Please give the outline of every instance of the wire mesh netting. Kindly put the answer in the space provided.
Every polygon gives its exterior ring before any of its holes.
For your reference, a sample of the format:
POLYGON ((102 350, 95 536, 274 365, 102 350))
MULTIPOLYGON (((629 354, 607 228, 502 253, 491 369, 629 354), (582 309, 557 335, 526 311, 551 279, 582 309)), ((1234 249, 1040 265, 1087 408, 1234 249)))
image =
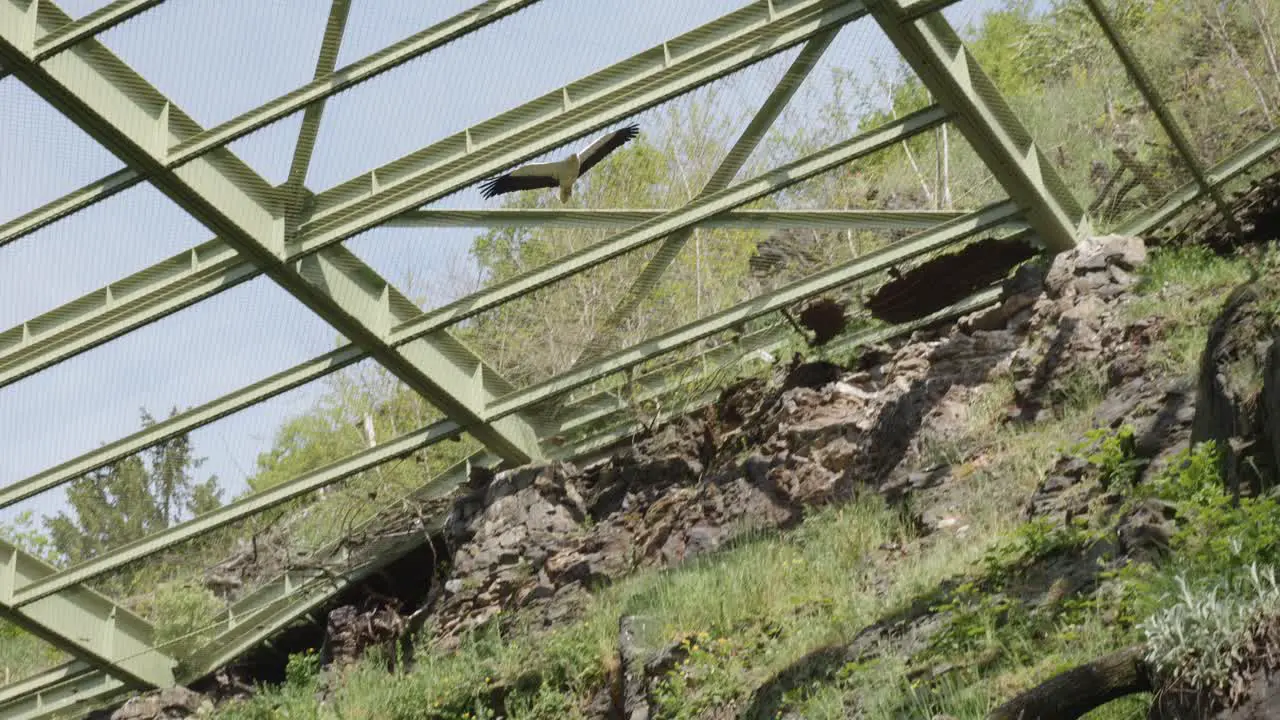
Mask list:
MULTIPOLYGON (((14 447, 2 468, 5 485, 101 444, 138 430, 140 407, 158 419, 167 416, 171 408, 183 409, 203 403, 333 348, 336 334, 282 290, 263 277, 86 352, 0 390, 6 410, 0 420, 14 447)), ((214 454, 216 473, 227 480, 242 474, 232 471, 236 463, 251 464, 258 449, 252 444, 235 449, 224 447, 214 454)), ((255 430, 266 435, 267 426, 255 430)))
MULTIPOLYGON (((189 210, 203 217, 245 209, 240 232, 223 241, 147 183, 32 231, 13 221, 123 168, 123 164, 16 78, 0 78, 0 131, 0 165, 14 177, 0 199, 0 328, 16 328, 0 337, 0 437, 7 438, 0 491, 191 407, 221 400, 273 373, 328 359, 344 328, 377 349, 378 360, 357 351, 264 400, 103 464, 44 493, 0 506, 0 534, 66 570, 94 568, 85 582, 157 624, 160 646, 182 655, 215 637, 230 608, 289 569, 318 564, 324 572, 345 573, 354 561, 325 565, 351 545, 391 532, 421 537, 449 503, 420 493, 426 481, 477 452, 485 439, 515 456, 518 434, 474 425, 466 435, 426 398, 460 411, 458 422, 502 416, 542 433, 547 454, 569 454, 705 403, 747 368, 757 371, 808 345, 815 331, 794 322, 814 291, 842 303, 846 317, 819 354, 841 353, 885 326, 870 319, 862 301, 896 274, 1008 228, 988 231, 852 277, 859 258, 1005 197, 1005 190, 957 124, 946 123, 862 158, 846 159, 802 181, 768 172, 796 161, 821 162, 851 139, 931 106, 934 100, 874 21, 866 17, 844 27, 818 56, 824 37, 777 51, 770 37, 749 47, 762 61, 728 73, 730 51, 691 52, 721 38, 709 30, 666 49, 663 42, 750 4, 770 24, 799 3, 734 0, 576 3, 572 0, 540 1, 347 89, 343 69, 474 7, 474 0, 388 5, 373 2, 207 3, 169 0, 100 33, 99 40, 127 63, 109 72, 152 121, 177 135, 177 180, 189 210), (153 295, 103 292, 96 307, 123 336, 36 372, 62 350, 25 345, 54 322, 20 324, 155 263, 202 243, 183 279, 163 291, 152 273, 130 282, 153 295), (577 183, 567 203, 553 189, 486 200, 465 174, 496 166, 507 141, 530 162, 551 162, 632 121, 641 136, 577 183), (696 226, 620 247, 571 271, 550 268, 681 208, 709 189, 761 181, 764 195, 696 226), (292 233, 300 188, 274 189, 292 176, 319 194, 302 214, 301 242, 343 243, 300 262, 296 243, 273 276, 310 301, 308 309, 268 277, 231 286, 258 272, 232 248, 273 244, 280 224, 292 233), (783 82, 797 87, 758 145, 735 161, 730 150, 783 82), (272 100, 313 82, 318 58, 339 71, 310 89, 328 98, 314 138, 301 106, 272 100), (495 117, 593 74, 586 101, 565 94, 556 112, 495 117), (449 331, 400 345, 397 322, 435 312, 449 331), (615 64, 654 47, 665 51, 650 69, 615 64), (121 522, 101 506, 131 502, 143 509, 121 522), (155 532, 167 547, 146 557, 134 543, 155 532), (369 519, 390 507, 398 520, 370 530, 369 519), (684 78, 676 91, 646 75, 684 78), (264 513, 245 504, 279 494, 264 513), (590 123, 604 126, 562 143, 590 123), (608 86, 607 103, 589 94, 608 86)), ((945 11, 1011 107, 1000 121, 1020 121, 1103 231, 1138 219, 1191 176, 1092 17, 1080 2, 1010 4, 965 0, 945 11)), ((1275 127, 1280 97, 1273 28, 1280 14, 1270 1, 1145 3, 1106 3, 1205 164, 1221 161, 1275 127), (1135 31, 1140 21, 1178 28, 1160 36, 1135 31)), ((0 682, 32 674, 65 657, 7 624, 0 624, 0 682)), ((67 0, 63 9, 74 19, 108 6, 98 0, 67 0)), ((96 320, 79 315, 65 336, 87 345, 96 320)))
POLYGON ((545 0, 335 97, 327 106, 308 183, 315 191, 322 191, 474 125, 490 117, 551 92, 584 75, 583 69, 601 69, 743 5, 742 0, 723 0, 699 5, 698 11, 665 12, 651 4, 641 7, 613 0, 592 5, 588 12, 566 12, 562 2, 545 0), (564 63, 557 53, 544 50, 566 44, 574 48, 574 63, 564 63), (611 17, 610 23, 599 23, 602 17, 611 17), (370 107, 380 108, 376 114, 368 113, 370 107))
POLYGON ((1150 14, 1163 13, 1164 17, 1152 17, 1139 8, 1121 4, 1113 14, 1113 21, 1150 77, 1191 146, 1198 162, 1205 166, 1216 164, 1264 133, 1275 129, 1280 105, 1280 80, 1277 75, 1275 24, 1280 17, 1280 8, 1265 0, 1225 3, 1192 0, 1145 11, 1150 14), (1158 35, 1133 31, 1135 23, 1153 21, 1177 31, 1158 35))
POLYGON ((7 243, 14 229, 8 223, 44 205, 121 169, 123 164, 87 134, 22 83, 11 77, 0 81, 0 131, 7 140, 0 144, 0 167, 4 167, 6 177, 21 177, 23 182, 8 182, 0 198, 0 245, 7 243))
POLYGON ((152 186, 136 185, 96 204, 62 218, 0 248, 0 328, 7 329, 63 305, 207 240, 210 232, 152 186), (30 269, 55 260, 59 266, 58 274, 43 282, 34 282, 30 269))
POLYGON ((141 76, 204 127, 212 127, 311 81, 329 12, 330 2, 261 2, 238 0, 210 4, 189 0, 167 0, 151 10, 103 32, 97 39, 141 76), (204 82, 191 82, 194 77, 202 77, 204 82))

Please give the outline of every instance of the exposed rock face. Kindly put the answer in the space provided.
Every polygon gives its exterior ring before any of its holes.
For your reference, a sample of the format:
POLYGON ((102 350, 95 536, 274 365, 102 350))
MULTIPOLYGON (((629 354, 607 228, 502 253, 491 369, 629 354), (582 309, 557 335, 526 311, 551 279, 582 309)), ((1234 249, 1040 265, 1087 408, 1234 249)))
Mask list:
POLYGON ((519 468, 475 484, 456 504, 444 536, 453 553, 451 572, 432 602, 427 623, 439 643, 452 646, 460 633, 519 607, 548 626, 573 615, 592 588, 646 567, 669 566, 716 549, 750 529, 789 527, 801 520, 807 508, 845 499, 861 489, 877 490, 893 501, 913 494, 920 525, 963 532, 963 525, 948 515, 945 487, 951 478, 947 467, 915 469, 922 444, 951 438, 967 424, 975 390, 995 372, 1015 372, 1015 378, 1052 384, 1084 364, 1128 362, 1113 373, 1118 385, 1141 376, 1144 369, 1120 351, 1130 347, 1140 359, 1145 329, 1125 329, 1114 307, 1133 280, 1127 273, 1146 259, 1140 240, 1108 236, 1058 257, 1047 272, 1026 265, 1007 282, 1002 305, 942 331, 920 332, 898 348, 871 348, 859 369, 851 372, 825 362, 791 366, 769 387, 757 380, 727 388, 715 410, 682 421, 603 463, 580 469, 566 463, 519 468), (1080 328, 1065 350, 1085 357, 1041 371, 1045 348, 1027 349, 1023 338, 1052 333, 1067 318, 1080 328))
POLYGON ((1280 328, 1274 320, 1280 305, 1279 276, 1272 274, 1244 284, 1233 291, 1210 329, 1197 386, 1197 408, 1193 431, 1193 441, 1213 440, 1222 454, 1222 472, 1228 488, 1236 493, 1255 495, 1274 482, 1275 473, 1280 467, 1280 349, 1275 341, 1280 328))
POLYGON ((207 717, 211 715, 214 708, 213 703, 202 695, 180 686, 159 690, 132 698, 110 716, 110 720, 176 720, 182 718, 207 717))

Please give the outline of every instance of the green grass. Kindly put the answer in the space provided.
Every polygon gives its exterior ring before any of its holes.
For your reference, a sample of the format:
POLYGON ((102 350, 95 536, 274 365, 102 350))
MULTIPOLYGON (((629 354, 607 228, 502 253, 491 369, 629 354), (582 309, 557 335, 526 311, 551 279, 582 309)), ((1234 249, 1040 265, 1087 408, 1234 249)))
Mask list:
MULTIPOLYGON (((1082 397, 1053 422, 988 430, 1010 399, 1011 384, 1002 380, 987 387, 972 405, 973 430, 986 429, 968 440, 965 460, 958 468, 958 511, 970 527, 962 539, 944 531, 887 567, 880 564, 878 548, 886 542, 910 543, 912 533, 904 517, 874 496, 818 512, 791 534, 761 533, 728 550, 669 571, 636 575, 598 593, 581 621, 545 634, 513 633, 505 639, 488 630, 468 638, 459 651, 448 655, 423 647, 413 673, 390 676, 373 661, 352 671, 328 710, 315 709, 312 695, 293 686, 268 691, 246 705, 227 707, 218 716, 237 719, 264 716, 287 709, 289 717, 330 717, 443 718, 484 717, 483 700, 494 683, 520 685, 530 668, 538 668, 538 681, 513 693, 506 703, 511 717, 575 717, 582 702, 603 683, 616 654, 618 616, 633 615, 645 618, 643 644, 654 649, 688 636, 696 646, 691 658, 663 688, 665 717, 695 717, 698 712, 730 703, 744 704, 755 688, 809 652, 830 644, 846 643, 862 628, 934 590, 943 579, 964 573, 1017 524, 1004 507, 988 502, 991 496, 1023 496, 1038 483, 1057 452, 1087 428, 1091 407, 1099 397, 1082 397)), ((835 702, 829 689, 804 703, 835 702)))
POLYGON ((1128 319, 1149 318, 1164 327, 1165 337, 1148 353, 1148 361, 1161 372, 1177 375, 1193 376, 1197 368, 1210 325, 1221 308, 1221 304, 1231 289, 1248 278, 1248 259, 1236 257, 1222 258, 1200 247, 1152 250, 1149 263, 1142 273, 1135 300, 1127 306, 1128 319))

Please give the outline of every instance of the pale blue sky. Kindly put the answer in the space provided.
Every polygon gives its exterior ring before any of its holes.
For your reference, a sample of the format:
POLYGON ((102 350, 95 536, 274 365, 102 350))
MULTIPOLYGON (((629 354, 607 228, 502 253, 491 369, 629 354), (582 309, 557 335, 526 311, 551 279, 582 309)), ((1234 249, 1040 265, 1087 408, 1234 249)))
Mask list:
MULTIPOLYGON (((746 0, 545 0, 537 5, 332 99, 326 109, 306 184, 318 192, 743 6, 746 0)), ((201 403, 332 348, 337 334, 269 280, 260 278, 0 391, 0 485, 15 481, 137 429, 139 406, 159 416, 201 403)), ((329 6, 327 0, 171 0, 99 37, 107 46, 207 128, 310 81, 329 6)), ((149 185, 141 185, 0 249, 0 331, 209 238, 210 233, 149 185)), ((0 79, 0 222, 7 221, 119 168, 121 164, 14 78, 0 79)), ((455 294, 475 272, 465 258, 474 230, 377 229, 349 242, 348 247, 401 287, 410 274, 424 280, 435 298, 455 294)), ((319 387, 296 391, 193 432, 193 443, 230 494, 239 491, 283 419, 307 408, 319 387)), ((478 0, 354 0, 338 63, 343 66, 474 4, 478 0)), ((891 62, 896 54, 870 19, 845 28, 781 122, 803 123, 807 103, 816 102, 833 65, 865 70, 869 59, 891 62)), ((273 184, 285 179, 302 113, 297 113, 232 144, 231 149, 273 184)), ((736 116, 753 110, 795 54, 794 50, 732 78, 717 109, 736 116)), ((946 13, 960 27, 1001 0, 967 0, 946 13)), ((1 519, 28 507, 47 514, 63 504, 60 489, 1 513, 1 519)), ((472 208, 486 206, 473 188, 438 202, 434 207, 472 208)), ((78 17, 107 0, 61 0, 62 8, 78 17)))

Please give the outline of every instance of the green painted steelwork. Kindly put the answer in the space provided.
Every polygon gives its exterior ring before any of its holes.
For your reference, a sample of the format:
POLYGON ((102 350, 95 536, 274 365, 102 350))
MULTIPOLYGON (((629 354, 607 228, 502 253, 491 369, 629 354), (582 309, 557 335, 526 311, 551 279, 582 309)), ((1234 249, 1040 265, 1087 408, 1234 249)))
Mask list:
POLYGON ((181 435, 245 408, 323 377, 353 364, 367 355, 358 347, 349 344, 197 407, 191 409, 22 480, 0 488, 0 508, 7 507, 65 483, 164 441, 181 435))
MULTIPOLYGON (((498 137, 514 145, 525 142, 529 156, 544 152, 575 137, 567 127, 584 133, 628 116, 635 104, 619 111, 605 101, 618 98, 665 99, 772 56, 820 32, 840 26, 861 17, 860 6, 825 13, 834 0, 809 0, 801 5, 818 15, 759 16, 767 3, 763 0, 672 41, 682 54, 680 61, 657 67, 664 47, 648 50, 616 66, 628 69, 628 75, 612 69, 583 78, 554 93, 596 90, 599 100, 564 108, 547 108, 547 97, 527 103, 482 124, 375 171, 390 179, 394 172, 412 172, 407 182, 418 176, 434 179, 459 167, 472 172, 445 184, 439 195, 457 191, 478 178, 504 169, 525 156, 486 157, 477 165, 467 151, 468 143, 458 150, 459 138, 476 136, 498 137)), ((216 238, 131 276, 114 293, 111 285, 0 334, 0 387, 163 317, 262 273, 256 264, 235 257, 235 249, 216 238)), ((357 180, 331 189, 312 200, 340 208, 343 201, 369 200, 368 181, 357 180)), ((295 248, 287 255, 290 260, 301 258, 302 250, 295 248)))
POLYGON ((25 681, 4 687, 0 692, 12 690, 0 699, 0 716, 6 720, 39 720, 45 718, 79 718, 102 703, 130 689, 124 682, 103 672, 73 661, 37 675, 25 681))
MULTIPOLYGON (((516 226, 571 229, 622 229, 648 222, 670 211, 666 209, 504 209, 482 210, 432 210, 409 211, 386 222, 383 227, 414 228, 467 227, 474 228, 512 227, 516 226)), ((826 230, 920 230, 965 215, 959 211, 789 210, 748 209, 730 211, 693 224, 693 228, 752 230, 807 229, 826 230)))
MULTIPOLYGON (((878 328, 857 333, 824 347, 825 354, 829 355, 849 351, 857 347, 882 342, 904 335, 931 324, 981 310, 997 303, 1001 295, 1001 288, 995 287, 980 292, 954 305, 917 320, 901 325, 878 328)), ((596 430, 590 437, 568 446, 563 451, 550 453, 553 458, 588 464, 611 451, 619 444, 646 430, 645 424, 626 420, 614 426, 596 430)), ((719 397, 721 391, 716 389, 657 413, 652 424, 661 424, 711 404, 719 397)))
POLYGON ((12 607, 19 609, 162 550, 333 484, 360 472, 371 469, 387 461, 401 458, 462 433, 461 425, 451 420, 443 420, 376 445, 334 463, 268 489, 245 497, 194 518, 106 552, 70 568, 17 584, 12 588, 7 602, 12 607))
MULTIPOLYGON (((1256 165, 1280 151, 1280 130, 1274 130, 1254 141, 1207 171, 1206 178, 1212 186, 1217 187, 1240 176, 1256 165)), ((1188 206, 1202 198, 1204 193, 1199 183, 1193 180, 1174 190, 1155 208, 1123 225, 1116 232, 1131 235, 1142 235, 1167 222, 1188 206)))
MULTIPOLYGON (((190 139, 179 158, 188 161, 202 156, 270 123, 315 104, 467 35, 541 0, 487 0, 474 7, 339 69, 336 73, 315 80, 190 139)), ((81 209, 143 181, 143 177, 133 169, 120 170, 12 221, 0 225, 0 247, 26 235, 75 210, 81 209)), ((54 18, 58 28, 45 38, 52 37, 73 24, 64 14, 54 18)), ((42 12, 59 13, 50 3, 42 1, 42 12)))
POLYGON ((953 114, 953 121, 1011 198, 1018 202, 1027 218, 1049 250, 1056 252, 1072 248, 1079 238, 1091 232, 1087 216, 1058 174, 1052 163, 1042 153, 992 82, 940 12, 932 12, 914 21, 907 15, 901 0, 865 0, 868 9, 938 103, 953 114))
POLYGON ((56 576, 58 570, 6 541, 0 540, 0 617, 24 629, 61 650, 97 667, 130 684, 141 686, 164 686, 173 682, 174 660, 153 648, 153 634, 151 625, 119 604, 88 588, 81 588, 20 607, 15 598, 20 589, 56 576))
POLYGON ((421 315, 412 321, 393 329, 390 342, 397 344, 431 333, 552 283, 588 269, 622 254, 656 241, 697 221, 710 218, 882 149, 938 125, 946 119, 946 113, 940 108, 930 107, 728 188, 693 201, 640 226, 570 254, 553 263, 500 283, 494 283, 483 290, 421 315))
POLYGON ((448 333, 435 333, 412 345, 396 348, 384 342, 385 329, 403 321, 400 310, 414 306, 348 250, 339 246, 292 264, 284 257, 285 225, 273 207, 271 186, 227 151, 195 159, 173 170, 166 167, 166 149, 175 137, 186 138, 200 131, 198 124, 95 41, 83 42, 75 53, 64 53, 39 64, 20 46, 31 42, 16 31, 23 16, 15 0, 0 1, 0 55, 15 75, 124 161, 150 179, 165 194, 345 336, 366 349, 382 365, 505 458, 521 463, 541 456, 535 428, 522 417, 497 425, 478 419, 486 398, 499 394, 508 384, 448 333))
POLYGON ((76 45, 136 16, 164 2, 164 0, 117 0, 93 10, 84 16, 59 27, 36 41, 33 59, 37 62, 42 62, 62 52, 69 50, 76 45))
MULTIPOLYGON (((185 682, 205 675, 230 662, 304 614, 316 610, 335 595, 421 545, 424 537, 439 529, 444 518, 436 517, 414 537, 396 537, 381 539, 374 550, 363 553, 368 559, 335 576, 314 567, 286 572, 240 599, 218 620, 207 627, 226 624, 216 637, 182 660, 177 679, 185 682)), ((58 713, 82 713, 115 696, 125 686, 82 662, 73 661, 31 679, 0 689, 0 715, 26 720, 58 713), (42 701, 33 705, 36 692, 45 694, 42 701)), ((882 342, 911 332, 920 327, 988 307, 999 299, 999 288, 990 289, 921 320, 907 324, 873 329, 834 342, 826 348, 826 353, 843 352, 865 344, 882 342)), ((445 497, 465 481, 472 466, 496 468, 500 460, 483 451, 450 468, 411 493, 410 501, 424 502, 445 497)), ((622 422, 561 449, 555 456, 570 460, 600 452, 643 429, 638 423, 622 422)), ((636 385, 648 389, 647 396, 662 396, 688 383, 665 369, 637 378, 636 385)), ((757 345, 744 343, 724 346, 710 360, 725 368, 742 361, 757 345), (725 350, 737 350, 738 357, 730 359, 725 350)), ((590 412, 593 422, 608 420, 627 410, 627 403, 617 403, 607 412, 597 413, 591 401, 576 402, 568 414, 578 419, 590 412)), ((777 329, 790 329, 780 325, 752 335, 771 338, 773 342, 759 347, 777 349, 777 329)), ((341 543, 313 554, 321 558, 336 552, 341 543)), ((678 406, 683 412, 702 406, 696 401, 678 406)), ((361 524, 361 528, 374 528, 381 514, 361 524)), ((708 393, 695 400, 712 402, 717 393, 708 393)), ((677 409, 669 409, 662 417, 674 415, 677 409)))

